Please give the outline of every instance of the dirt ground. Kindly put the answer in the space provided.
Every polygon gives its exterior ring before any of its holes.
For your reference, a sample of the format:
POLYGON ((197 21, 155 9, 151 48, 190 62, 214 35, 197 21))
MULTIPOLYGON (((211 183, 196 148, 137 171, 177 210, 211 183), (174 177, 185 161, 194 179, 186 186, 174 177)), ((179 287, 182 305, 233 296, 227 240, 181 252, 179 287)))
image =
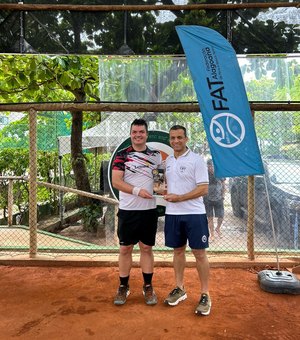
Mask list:
POLYGON ((114 306, 112 301, 118 285, 118 269, 114 267, 22 267, 0 266, 0 339, 64 339, 152 339, 250 339, 295 340, 300 338, 300 295, 273 294, 265 292, 260 289, 255 270, 239 269, 211 269, 211 287, 212 307, 211 314, 205 317, 194 315, 194 309, 199 299, 199 285, 195 268, 187 268, 185 274, 185 282, 188 298, 175 307, 170 307, 163 304, 163 300, 173 287, 173 268, 155 268, 154 285, 159 301, 156 306, 145 306, 142 294, 142 276, 139 268, 132 268, 130 280, 131 295, 124 306, 114 306))

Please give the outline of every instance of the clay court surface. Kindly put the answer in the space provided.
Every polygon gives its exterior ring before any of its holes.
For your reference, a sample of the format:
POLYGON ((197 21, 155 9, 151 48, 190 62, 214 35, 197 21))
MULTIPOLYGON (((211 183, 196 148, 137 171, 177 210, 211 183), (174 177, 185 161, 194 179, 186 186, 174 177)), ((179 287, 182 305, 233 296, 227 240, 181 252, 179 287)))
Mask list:
POLYGON ((257 339, 288 340, 300 338, 300 295, 286 295, 267 293, 260 289, 255 270, 241 269, 211 269, 211 295, 213 303, 210 317, 195 316, 194 308, 198 300, 199 289, 197 276, 195 268, 187 268, 185 282, 188 299, 174 307, 164 306, 163 299, 173 287, 173 268, 155 268, 154 285, 160 302, 155 306, 145 306, 142 294, 142 283, 140 269, 133 268, 130 281, 131 294, 124 306, 114 306, 112 301, 118 284, 118 269, 113 267, 23 267, 0 266, 0 340, 15 339, 74 339, 152 339, 257 339))

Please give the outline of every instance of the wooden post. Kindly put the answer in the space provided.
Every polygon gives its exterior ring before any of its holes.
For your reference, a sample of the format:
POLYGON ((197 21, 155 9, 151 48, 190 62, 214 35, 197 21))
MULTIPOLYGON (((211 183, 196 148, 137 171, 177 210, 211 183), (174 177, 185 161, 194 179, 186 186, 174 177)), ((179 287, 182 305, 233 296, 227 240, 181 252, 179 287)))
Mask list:
MULTIPOLYGON (((247 205, 248 209, 247 226, 247 250, 248 258, 253 261, 255 257, 254 252, 254 235, 255 213, 255 189, 254 180, 255 182, 254 176, 249 176, 248 179, 248 188, 247 205)), ((253 109, 252 108, 251 112, 253 120, 254 120, 255 113, 253 109)))
POLYGON ((250 260, 254 260, 254 231, 255 211, 255 199, 254 180, 254 176, 249 176, 248 179, 248 208, 247 229, 247 249, 248 257, 250 260))
POLYGON ((37 139, 37 111, 33 109, 30 109, 29 114, 29 220, 30 244, 29 255, 31 258, 36 256, 37 252, 37 182, 37 139))
POLYGON ((13 222, 12 219, 13 221, 12 215, 13 217, 13 179, 9 179, 8 188, 8 225, 9 227, 12 226, 13 222))

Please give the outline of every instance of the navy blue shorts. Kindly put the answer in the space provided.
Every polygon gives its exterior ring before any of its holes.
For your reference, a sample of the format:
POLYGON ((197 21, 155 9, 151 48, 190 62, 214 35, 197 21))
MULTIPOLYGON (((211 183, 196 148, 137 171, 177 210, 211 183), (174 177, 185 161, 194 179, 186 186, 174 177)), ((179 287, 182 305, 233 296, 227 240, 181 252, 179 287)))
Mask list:
POLYGON ((187 239, 191 249, 203 249, 208 248, 208 244, 209 232, 206 214, 202 214, 178 215, 171 215, 165 214, 165 246, 173 248, 178 248, 182 247, 187 244, 187 239))
POLYGON ((118 216, 118 228, 117 232, 119 240, 119 245, 135 245, 140 241, 146 245, 151 246, 155 246, 155 241, 157 229, 157 225, 158 215, 156 207, 155 209, 145 210, 136 210, 132 211, 119 209, 117 216, 118 216))

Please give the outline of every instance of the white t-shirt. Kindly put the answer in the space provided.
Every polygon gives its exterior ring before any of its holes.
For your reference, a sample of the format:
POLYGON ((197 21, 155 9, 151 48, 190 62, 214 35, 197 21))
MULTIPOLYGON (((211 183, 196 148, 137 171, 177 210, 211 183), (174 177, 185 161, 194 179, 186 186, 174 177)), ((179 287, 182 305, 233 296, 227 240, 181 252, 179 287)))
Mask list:
MULTIPOLYGON (((204 160, 201 156, 196 154, 189 149, 185 153, 177 158, 172 155, 168 156, 166 163, 166 170, 167 192, 180 195, 187 193, 195 189, 198 184, 208 184, 208 174, 206 162, 204 160)), ((203 214, 205 213, 205 208, 202 196, 197 198, 179 202, 167 202, 166 210, 166 214, 174 215, 203 214)))
MULTIPOLYGON (((146 150, 142 152, 136 151, 131 146, 118 152, 114 161, 112 169, 115 170, 124 171, 124 175, 123 180, 127 183, 132 185, 135 187, 139 187, 147 190, 151 194, 153 194, 153 170, 158 168, 158 167, 162 162, 162 158, 160 153, 158 150, 152 149, 147 146, 146 150)), ((155 198, 151 199, 147 199, 120 191, 119 194, 119 208, 126 210, 147 210, 156 208, 156 202, 155 198)))

